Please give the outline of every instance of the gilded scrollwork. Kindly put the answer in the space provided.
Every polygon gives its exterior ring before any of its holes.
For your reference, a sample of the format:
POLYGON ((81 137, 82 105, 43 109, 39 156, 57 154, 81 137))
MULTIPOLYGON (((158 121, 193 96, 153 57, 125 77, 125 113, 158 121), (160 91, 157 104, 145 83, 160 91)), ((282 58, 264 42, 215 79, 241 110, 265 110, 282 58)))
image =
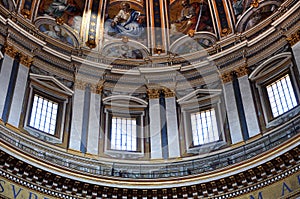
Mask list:
POLYGON ((155 99, 159 98, 159 90, 157 89, 148 89, 147 92, 149 99, 155 99))
POLYGON ((20 63, 25 66, 28 67, 30 67, 33 61, 33 58, 26 55, 22 53, 20 55, 20 63))
POLYGON ((295 45, 296 43, 300 41, 300 29, 295 33, 291 35, 291 36, 286 39, 289 43, 291 46, 295 45))
POLYGON ((164 92, 165 98, 175 97, 175 92, 171 90, 168 88, 163 88, 162 90, 163 94, 164 92))
POLYGON ((4 53, 13 58, 15 58, 18 54, 19 53, 18 50, 14 48, 14 47, 7 44, 5 44, 4 53))

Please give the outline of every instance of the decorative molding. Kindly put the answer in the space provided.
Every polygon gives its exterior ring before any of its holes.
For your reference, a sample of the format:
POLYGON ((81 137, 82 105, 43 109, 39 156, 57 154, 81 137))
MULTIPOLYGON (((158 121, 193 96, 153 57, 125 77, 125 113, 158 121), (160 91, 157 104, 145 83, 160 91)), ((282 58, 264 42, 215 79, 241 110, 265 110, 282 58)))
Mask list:
POLYGON ((17 51, 14 47, 7 44, 5 44, 4 51, 4 53, 13 58, 15 58, 18 54, 19 53, 18 50, 17 51))
POLYGON ((162 90, 163 94, 164 92, 165 98, 175 97, 175 92, 171 90, 168 88, 162 88, 161 92, 162 90))
POLYGON ((103 83, 99 83, 97 84, 91 84, 91 88, 90 86, 91 90, 92 93, 101 94, 101 93, 103 89, 103 83))
POLYGON ((22 53, 20 55, 20 63, 25 66, 29 68, 33 62, 33 58, 30 57, 22 53))
POLYGON ((88 83, 82 80, 76 79, 75 82, 75 89, 84 90, 85 90, 86 86, 88 85, 88 83))
POLYGON ((232 72, 226 72, 221 74, 221 78, 224 84, 229 82, 233 81, 233 79, 232 72))
POLYGON ((234 71, 238 78, 249 74, 249 71, 247 67, 247 64, 244 65, 239 67, 234 71))
POLYGON ((147 92, 149 99, 155 99, 159 98, 159 90, 157 89, 148 89, 147 92))
POLYGON ((286 39, 289 43, 291 46, 295 45, 296 43, 300 41, 300 29, 298 30, 297 31, 297 32, 293 34, 289 37, 286 39))
POLYGON ((24 18, 29 19, 31 15, 31 11, 27 9, 23 9, 22 8, 21 13, 24 17, 24 18))
POLYGON ((259 5, 259 0, 253 0, 250 5, 255 8, 257 8, 259 5))

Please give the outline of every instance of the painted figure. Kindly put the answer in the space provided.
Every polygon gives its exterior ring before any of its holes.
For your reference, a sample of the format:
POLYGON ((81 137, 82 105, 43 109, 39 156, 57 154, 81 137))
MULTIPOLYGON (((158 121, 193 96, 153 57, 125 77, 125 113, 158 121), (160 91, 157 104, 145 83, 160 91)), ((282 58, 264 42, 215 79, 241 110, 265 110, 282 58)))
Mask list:
POLYGON ((172 27, 173 31, 182 32, 180 33, 186 34, 191 30, 200 31, 198 30, 205 31, 212 31, 212 28, 210 14, 208 3, 204 0, 201 0, 199 3, 197 2, 190 4, 189 0, 183 0, 181 3, 182 7, 183 7, 181 11, 180 18, 172 22, 172 27), (175 24, 175 29, 174 27, 175 24))
POLYGON ((117 15, 112 19, 107 19, 105 23, 105 30, 108 35, 113 36, 122 36, 137 37, 141 37, 144 33, 145 32, 141 19, 141 13, 131 8, 130 9, 130 4, 126 2, 122 2, 124 3, 121 3, 121 8, 117 15))

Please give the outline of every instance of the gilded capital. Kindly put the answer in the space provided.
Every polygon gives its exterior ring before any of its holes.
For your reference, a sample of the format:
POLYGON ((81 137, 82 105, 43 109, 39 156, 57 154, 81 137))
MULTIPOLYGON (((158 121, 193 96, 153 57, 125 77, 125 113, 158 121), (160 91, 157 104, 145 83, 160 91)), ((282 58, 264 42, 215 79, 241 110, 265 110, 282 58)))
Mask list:
POLYGON ((232 72, 226 72, 222 74, 221 73, 221 78, 223 82, 223 83, 227 83, 232 81, 233 79, 232 72))
POLYGON ((26 55, 22 54, 20 54, 20 63, 25 66, 28 67, 30 67, 33 61, 33 58, 30 57, 26 55))
POLYGON ((296 43, 300 41, 300 30, 297 31, 297 32, 291 35, 291 37, 289 37, 286 39, 289 43, 291 46, 295 45, 296 43))
POLYGON ((87 86, 87 82, 81 81, 83 80, 76 79, 75 82, 75 89, 84 90, 85 90, 86 86, 87 86))
POLYGON ((102 92, 103 88, 103 84, 91 84, 91 88, 90 86, 91 90, 92 93, 100 94, 102 92))
POLYGON ((6 44, 4 49, 4 53, 13 58, 15 58, 18 53, 18 51, 12 46, 6 44))
POLYGON ((159 90, 157 89, 148 89, 147 92, 149 99, 154 99, 159 98, 159 90))
POLYGON ((167 88, 163 88, 162 90, 163 94, 164 92, 165 98, 174 97, 175 97, 175 92, 174 92, 171 90, 167 88))
POLYGON ((244 65, 238 68, 234 71, 236 74, 238 78, 243 76, 248 75, 249 71, 247 67, 247 64, 244 65))

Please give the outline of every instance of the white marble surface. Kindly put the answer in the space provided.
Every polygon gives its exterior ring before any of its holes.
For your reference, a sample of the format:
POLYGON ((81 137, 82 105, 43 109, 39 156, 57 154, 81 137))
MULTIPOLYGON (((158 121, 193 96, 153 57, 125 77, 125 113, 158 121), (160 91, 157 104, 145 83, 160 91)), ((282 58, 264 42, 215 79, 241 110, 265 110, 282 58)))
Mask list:
POLYGON ((225 101, 227 116, 229 124, 230 133, 232 142, 232 144, 239 143, 237 142, 243 141, 243 135, 242 137, 241 127, 239 119, 238 111, 234 92, 232 82, 228 82, 228 83, 223 84, 223 86, 225 101))
POLYGON ((245 76, 241 77, 238 79, 243 103, 244 113, 245 113, 246 121, 248 129, 249 137, 252 137, 260 133, 259 125, 255 107, 253 96, 253 94, 251 90, 250 83, 246 74, 245 76))
POLYGON ((28 75, 29 71, 29 68, 21 64, 20 64, 17 78, 13 96, 12 101, 9 117, 8 119, 8 123, 16 127, 20 126, 19 125, 20 117, 21 115, 23 102, 26 88, 28 75))
POLYGON ((151 159, 161 159, 162 157, 162 148, 161 127, 160 112, 160 108, 159 99, 150 99, 149 102, 149 107, 150 127, 150 140, 151 146, 150 144, 151 150, 151 159))
POLYGON ((2 117, 2 115, 4 107, 6 96, 9 84, 14 59, 8 56, 9 55, 4 55, 4 59, 3 61, 1 70, 0 75, 0 85, 1 89, 0 102, 0 117, 2 117))
POLYGON ((87 153, 93 154, 97 155, 98 153, 99 142, 100 128, 100 112, 101 100, 101 96, 98 94, 92 93, 91 96, 90 104, 89 119, 88 129, 87 148, 87 153))
POLYGON ((84 93, 86 93, 82 90, 76 89, 75 90, 73 101, 72 124, 71 122, 71 132, 70 139, 69 148, 75 150, 80 151, 82 129, 83 119, 83 115, 84 97, 84 93))
POLYGON ((169 158, 171 158, 180 157, 179 138, 178 127, 176 106, 175 97, 165 98, 166 106, 166 116, 167 128, 168 142, 168 146, 169 158))

